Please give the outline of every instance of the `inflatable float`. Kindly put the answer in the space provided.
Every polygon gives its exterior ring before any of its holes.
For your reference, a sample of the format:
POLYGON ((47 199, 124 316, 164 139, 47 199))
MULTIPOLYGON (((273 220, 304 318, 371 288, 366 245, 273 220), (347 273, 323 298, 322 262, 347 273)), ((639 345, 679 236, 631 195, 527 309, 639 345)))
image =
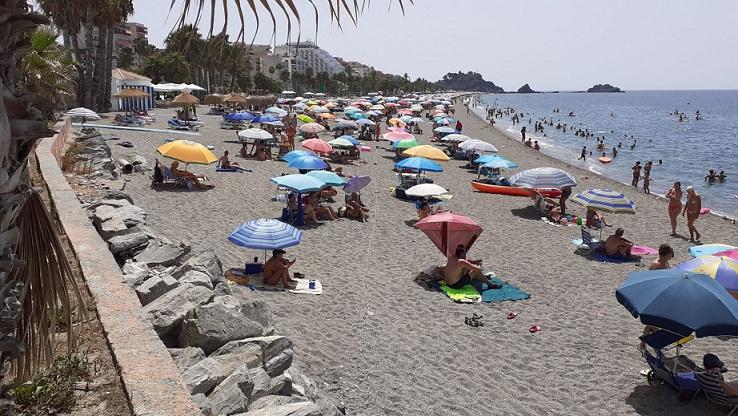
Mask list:
MULTIPOLYGON (((471 183, 472 187, 481 192, 486 193, 516 196, 521 196, 530 197, 532 194, 532 189, 527 188, 489 184, 473 181, 471 183)), ((550 188, 548 189, 536 189, 542 196, 555 198, 560 196, 562 192, 558 189, 550 188)))
POLYGON ((611 163, 612 161, 612 159, 608 157, 604 156, 598 158, 599 162, 603 163, 604 164, 611 163))

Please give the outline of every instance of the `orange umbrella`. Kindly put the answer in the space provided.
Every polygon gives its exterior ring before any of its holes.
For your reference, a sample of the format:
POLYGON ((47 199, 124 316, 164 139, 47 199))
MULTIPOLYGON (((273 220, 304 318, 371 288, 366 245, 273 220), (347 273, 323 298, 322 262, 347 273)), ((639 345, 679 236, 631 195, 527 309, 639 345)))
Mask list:
POLYGON ((324 119, 336 119, 336 116, 330 113, 322 113, 317 116, 320 117, 324 119))

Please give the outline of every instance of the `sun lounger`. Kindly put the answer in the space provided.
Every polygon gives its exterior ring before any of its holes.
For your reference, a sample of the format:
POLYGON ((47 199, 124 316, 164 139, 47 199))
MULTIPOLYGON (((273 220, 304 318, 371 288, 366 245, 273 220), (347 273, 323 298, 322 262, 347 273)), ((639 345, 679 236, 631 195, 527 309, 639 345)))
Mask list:
POLYGON ((738 397, 732 396, 726 396, 725 391, 721 385, 717 382, 716 377, 704 373, 696 372, 695 377, 700 387, 699 393, 704 393, 704 394, 708 401, 717 405, 731 409, 727 416, 735 415, 738 410, 738 397))
POLYGON ((167 123, 170 129, 179 130, 198 131, 201 124, 190 122, 184 122, 177 119, 170 119, 167 123))
POLYGON ((164 166, 162 169, 163 181, 162 183, 174 186, 182 186, 186 187, 191 190, 193 186, 191 181, 185 178, 175 176, 171 171, 169 167, 164 166))
POLYGON ((587 255, 595 251, 601 250, 604 247, 603 242, 593 238, 589 231, 586 227, 581 227, 582 237, 581 242, 578 246, 575 252, 587 255))

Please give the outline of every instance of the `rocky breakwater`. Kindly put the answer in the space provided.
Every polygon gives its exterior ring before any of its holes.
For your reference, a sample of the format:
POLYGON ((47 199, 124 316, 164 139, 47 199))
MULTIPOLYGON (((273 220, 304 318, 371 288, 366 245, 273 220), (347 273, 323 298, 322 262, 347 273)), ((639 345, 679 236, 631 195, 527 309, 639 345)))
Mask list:
POLYGON ((262 301, 236 298, 224 276, 221 261, 212 250, 192 254, 189 243, 171 241, 155 234, 146 226, 144 210, 134 205, 130 197, 123 192, 102 190, 92 201, 88 192, 84 196, 90 219, 121 266, 126 284, 136 293, 147 316, 180 370, 184 382, 204 415, 338 416, 345 413, 345 408, 317 388, 315 383, 291 365, 294 353, 291 339, 275 333, 274 318, 268 305, 262 301))

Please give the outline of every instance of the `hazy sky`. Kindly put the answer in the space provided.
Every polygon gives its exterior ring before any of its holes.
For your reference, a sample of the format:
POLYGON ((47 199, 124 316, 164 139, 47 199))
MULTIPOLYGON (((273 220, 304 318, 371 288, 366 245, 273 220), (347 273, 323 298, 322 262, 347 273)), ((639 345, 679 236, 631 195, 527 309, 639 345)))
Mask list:
MULTIPOLYGON (((738 82, 738 0, 685 1, 681 0, 533 0, 526 1, 470 0, 415 0, 415 5, 407 5, 404 17, 395 3, 389 8, 390 0, 372 0, 370 9, 364 12, 356 27, 346 18, 341 32, 325 13, 320 23, 317 38, 318 44, 336 56, 365 63, 383 71, 436 80, 449 71, 476 71, 507 90, 514 90, 528 82, 536 90, 584 90, 596 83, 610 83, 627 90, 648 89, 737 89, 738 82)), ((148 25, 150 41, 160 47, 179 14, 180 0, 169 18, 169 0, 134 0, 135 14, 131 20, 148 25)), ((315 24, 311 7, 301 7, 303 14, 302 39, 315 38, 315 24)), ((261 28, 254 43, 270 43, 272 24, 266 13, 261 13, 261 28)), ((241 27, 233 0, 229 0, 229 32, 234 38, 241 27)), ((282 18, 277 20, 277 43, 284 43, 288 31, 282 18)), ((246 21, 248 38, 253 37, 254 19, 246 21)), ((322 12, 328 11, 327 0, 315 0, 322 12)), ((222 25, 222 16, 216 16, 217 32, 222 25)), ((207 15, 201 25, 207 30, 210 21, 207 15)), ((306 0, 296 0, 296 3, 308 4, 306 0)), ((241 0, 245 10, 248 2, 241 0)))

